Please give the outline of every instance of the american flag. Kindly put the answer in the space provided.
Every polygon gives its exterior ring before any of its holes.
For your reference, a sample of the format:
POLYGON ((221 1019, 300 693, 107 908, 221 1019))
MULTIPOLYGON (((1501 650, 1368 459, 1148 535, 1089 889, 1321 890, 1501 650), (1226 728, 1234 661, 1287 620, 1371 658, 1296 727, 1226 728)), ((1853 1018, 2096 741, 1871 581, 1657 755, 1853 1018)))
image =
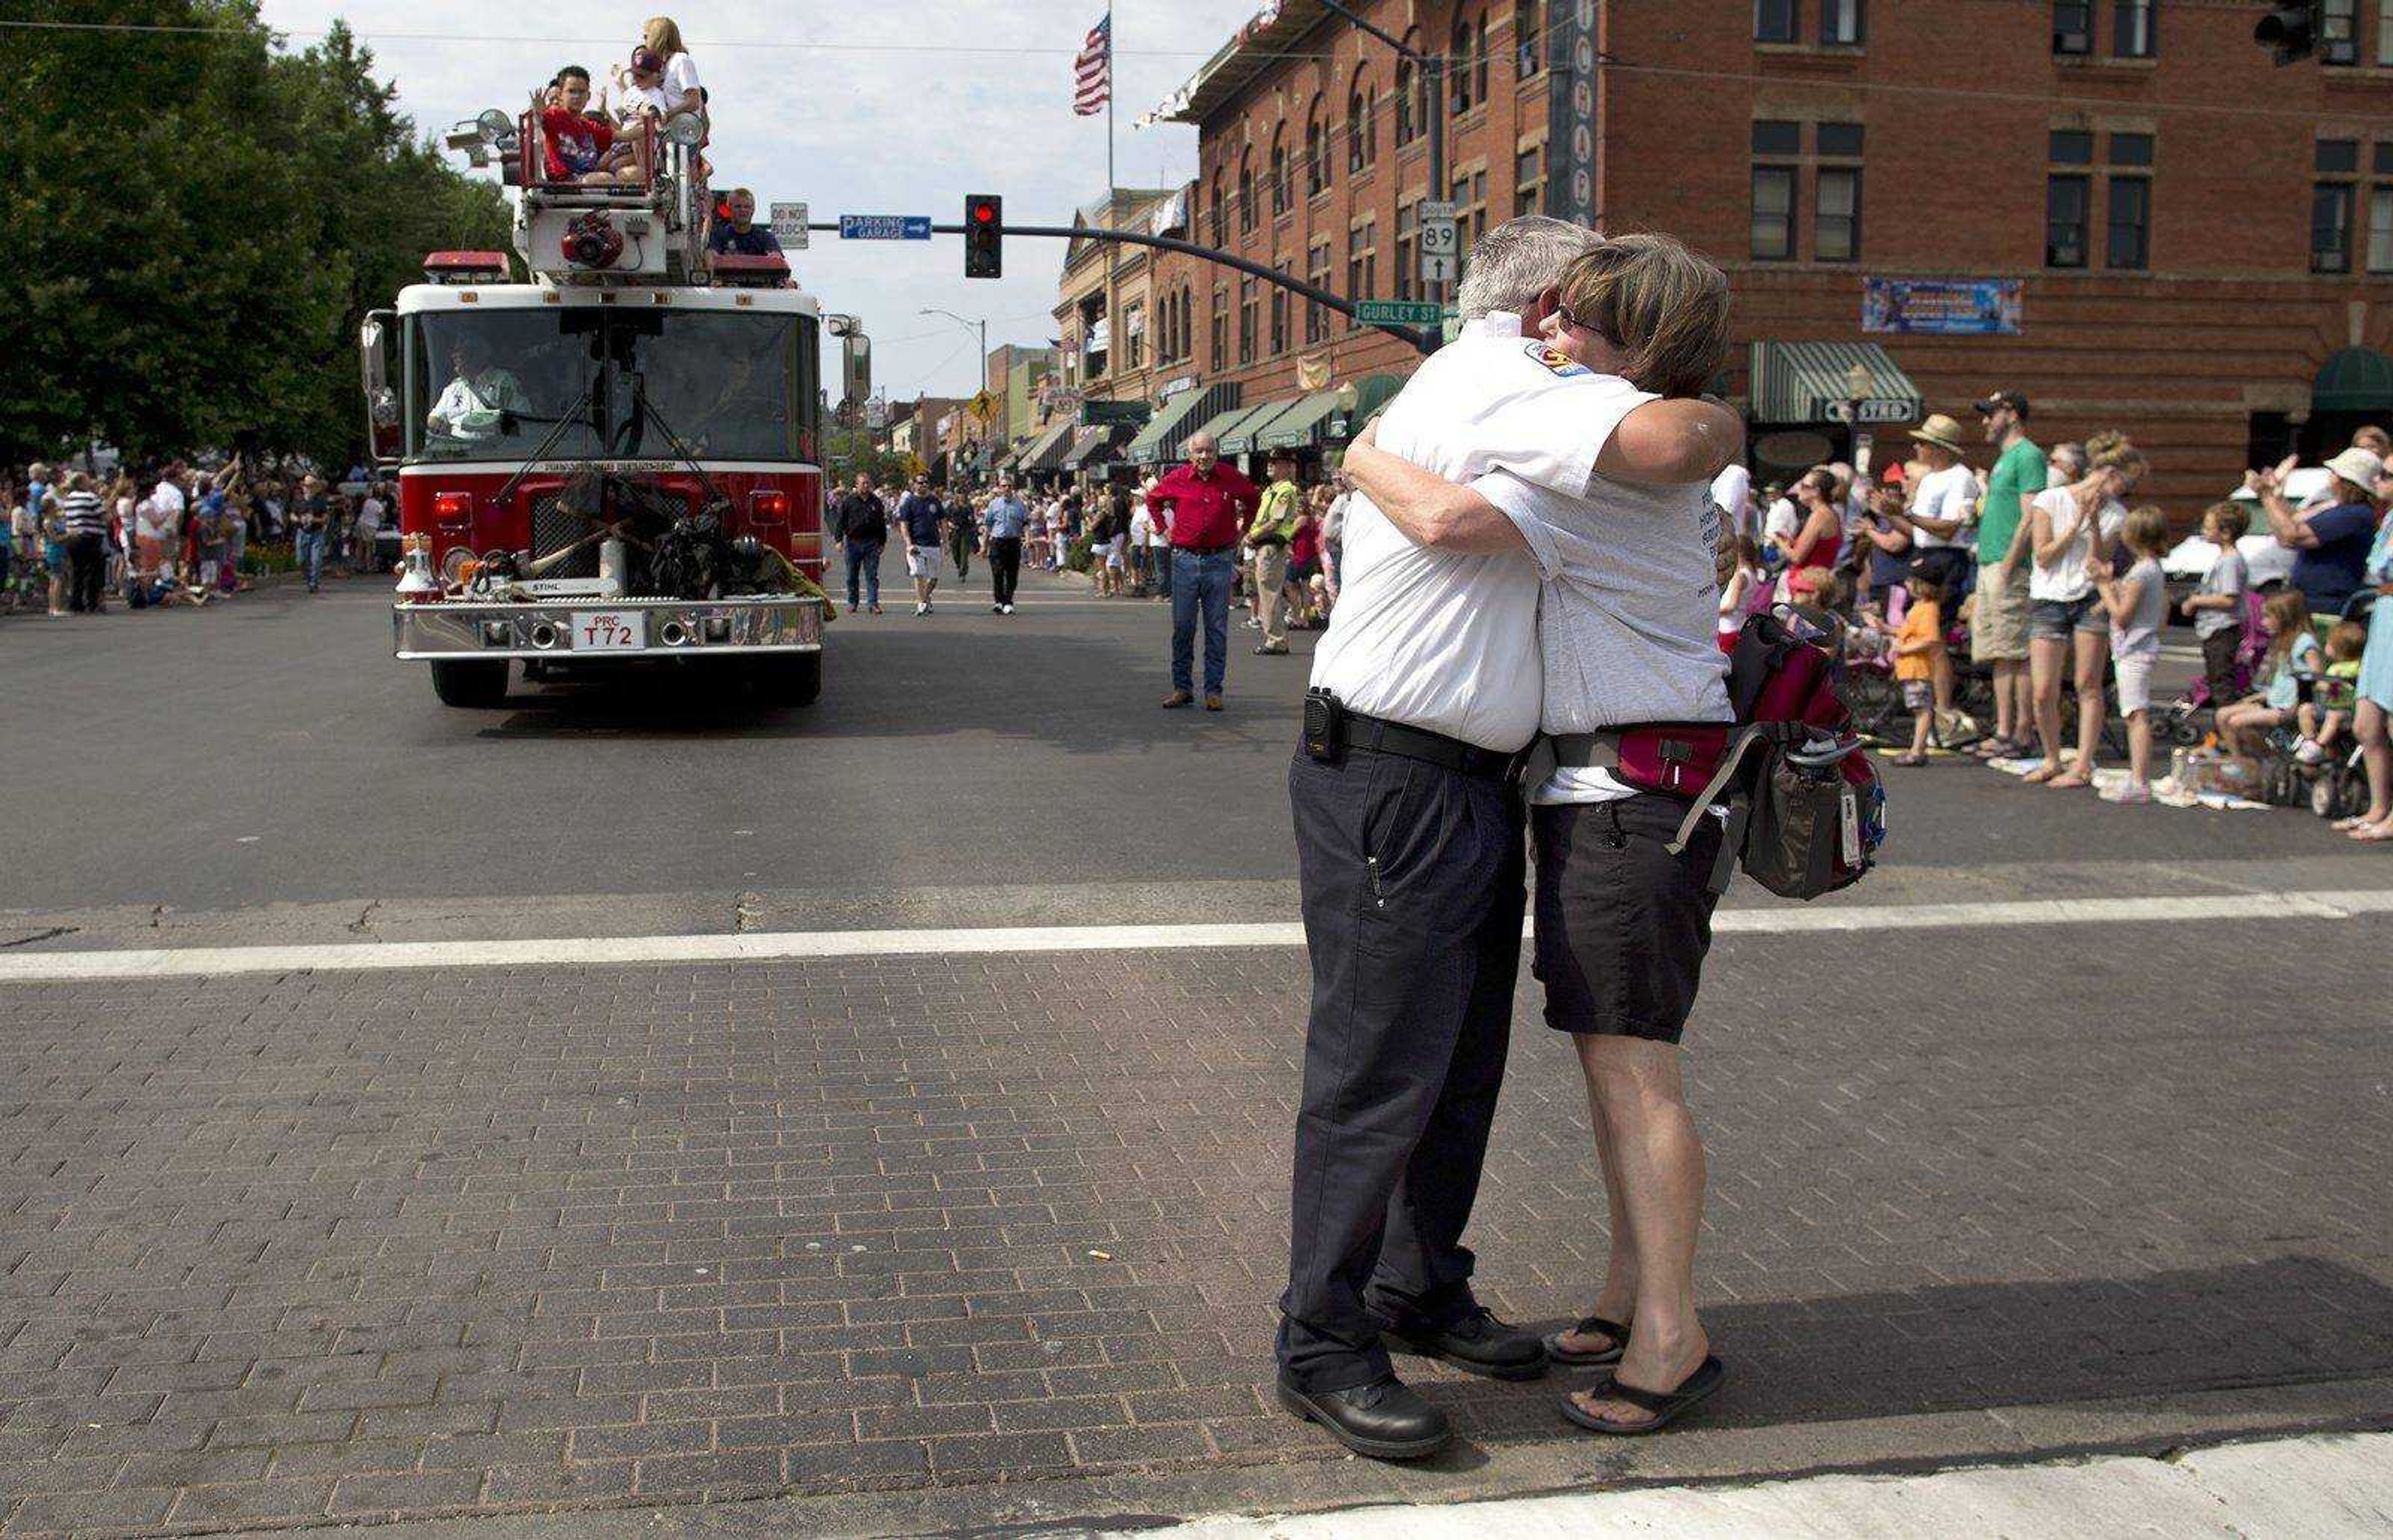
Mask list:
POLYGON ((1074 112, 1078 115, 1092 115, 1107 107, 1110 96, 1111 18, 1110 11, 1090 31, 1075 64, 1074 112))

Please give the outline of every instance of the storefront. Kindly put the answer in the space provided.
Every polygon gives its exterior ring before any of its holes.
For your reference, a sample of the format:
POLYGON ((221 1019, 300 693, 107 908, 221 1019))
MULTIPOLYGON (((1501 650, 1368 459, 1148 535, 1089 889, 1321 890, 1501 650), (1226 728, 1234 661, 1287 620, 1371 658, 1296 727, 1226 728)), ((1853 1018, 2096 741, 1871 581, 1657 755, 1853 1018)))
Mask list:
POLYGON ((1206 388, 1189 388, 1170 395, 1124 450, 1121 459, 1143 473, 1166 467, 1182 460, 1186 440, 1221 413, 1235 408, 1240 398, 1240 385, 1226 382, 1206 388))
POLYGON ((1757 484, 1787 482, 1815 464, 1852 461, 1856 437, 1916 422, 1923 416, 1922 393, 1881 346, 1869 342, 1755 342, 1750 345, 1747 459, 1757 484))

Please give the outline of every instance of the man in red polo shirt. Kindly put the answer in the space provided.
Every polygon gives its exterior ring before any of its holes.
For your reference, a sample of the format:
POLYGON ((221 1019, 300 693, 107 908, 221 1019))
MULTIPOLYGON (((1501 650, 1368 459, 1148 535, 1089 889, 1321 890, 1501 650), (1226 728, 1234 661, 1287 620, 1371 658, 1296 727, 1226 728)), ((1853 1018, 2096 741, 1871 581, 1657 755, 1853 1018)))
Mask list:
POLYGON ((1227 615, 1240 535, 1258 506, 1259 495, 1252 482, 1234 467, 1220 463, 1217 444, 1210 434, 1199 433, 1187 441, 1188 463, 1164 475, 1146 494, 1147 508, 1159 519, 1170 511, 1172 620, 1171 667, 1173 690, 1161 704, 1168 710, 1193 704, 1193 657, 1196 627, 1200 602, 1205 624, 1205 707, 1210 712, 1222 711, 1227 648, 1227 615))

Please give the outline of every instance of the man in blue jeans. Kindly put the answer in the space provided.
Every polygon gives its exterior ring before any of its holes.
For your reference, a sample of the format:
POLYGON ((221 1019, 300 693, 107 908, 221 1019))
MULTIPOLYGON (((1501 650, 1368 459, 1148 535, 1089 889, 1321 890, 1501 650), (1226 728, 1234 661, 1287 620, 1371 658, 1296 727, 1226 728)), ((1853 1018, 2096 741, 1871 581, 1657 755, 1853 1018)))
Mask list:
POLYGON ((332 512, 322 478, 311 471, 302 479, 300 495, 292 504, 295 557, 309 594, 319 593, 328 529, 332 512))
POLYGON ((1195 632, 1200 607, 1205 623, 1205 710, 1222 711, 1227 653, 1227 614, 1239 536, 1258 505, 1259 494, 1250 480, 1233 467, 1220 463, 1217 444, 1210 435, 1199 432, 1187 442, 1188 463, 1164 475, 1145 495, 1149 513, 1159 520, 1169 514, 1172 629, 1171 658, 1172 691, 1161 703, 1166 710, 1193 705, 1195 632))
POLYGON ((852 489, 839 499, 832 511, 830 532, 844 551, 848 614, 857 613, 860 588, 870 613, 880 614, 879 563, 888 536, 888 514, 873 489, 873 478, 868 471, 857 474, 852 489))

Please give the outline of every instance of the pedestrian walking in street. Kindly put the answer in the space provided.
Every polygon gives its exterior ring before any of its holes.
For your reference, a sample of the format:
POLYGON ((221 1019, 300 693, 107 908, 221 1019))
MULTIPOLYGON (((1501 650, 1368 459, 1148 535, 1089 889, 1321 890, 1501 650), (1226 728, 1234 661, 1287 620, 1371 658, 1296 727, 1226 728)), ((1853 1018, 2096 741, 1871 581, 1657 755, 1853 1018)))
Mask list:
POLYGON ((1998 451, 1977 507, 1976 553, 1981 574, 1970 630, 1971 658, 1991 669, 1995 711, 1992 738, 1971 750, 1981 758, 2016 757, 2028 751, 2033 738, 2033 696, 2029 673, 2031 600, 2029 590, 2031 557, 2024 510, 2027 502, 2047 488, 2047 458, 2025 430, 2032 410, 2028 397, 2015 390, 2000 390, 1976 404, 1985 440, 1998 451))
POLYGON ((1245 533, 1245 544, 1253 550, 1252 577, 1262 639, 1255 651, 1258 656, 1285 656, 1288 652, 1285 594, 1290 559, 1289 548, 1303 509, 1303 490, 1295 482, 1296 462, 1292 452, 1274 450, 1267 458, 1268 483, 1260 495, 1257 510, 1245 533))
POLYGON ((834 505, 830 534, 843 551, 848 614, 857 614, 861 601, 872 615, 881 613, 879 563, 887 540, 888 519, 885 506, 875 491, 871 473, 858 471, 849 491, 842 495, 834 505))
POLYGON ((2126 516, 2121 498, 2138 484, 2146 461, 2123 433, 2104 433, 2090 438, 2085 448, 2089 469, 2078 482, 2040 493, 2031 504, 2031 661, 2035 723, 2045 762, 2023 777, 2026 782, 2075 790, 2089 787, 2107 710, 2105 681, 2110 628, 2095 586, 2111 576, 2108 555, 2126 516), (2061 694, 2064 677, 2073 678, 2077 696, 2076 759, 2064 769, 2062 757, 2061 694))
POLYGON ((1218 446, 1211 434, 1199 431, 1187 441, 1188 462, 1160 477, 1145 498, 1151 513, 1169 516, 1171 548, 1172 627, 1170 662, 1172 689, 1161 704, 1168 709, 1183 708, 1195 702, 1194 652, 1200 613, 1204 628, 1204 703, 1209 712, 1223 710, 1230 594, 1239 534, 1259 502, 1256 489, 1243 474, 1220 461, 1218 446))
POLYGON ((1011 480, 1002 480, 995 496, 990 499, 983 516, 992 594, 992 613, 1013 615, 1015 594, 1024 555, 1026 534, 1031 516, 1026 503, 1015 492, 1011 480))
MULTIPOLYGON (((302 477, 299 495, 291 505, 296 563, 303 575, 307 592, 313 594, 320 591, 322 565, 333 512, 322 477, 311 470, 302 477)), ((145 577, 152 571, 146 553, 144 558, 145 577)))
POLYGON ((907 568, 917 597, 916 617, 934 613, 934 595, 940 578, 940 562, 948 528, 947 511, 932 492, 928 476, 917 474, 897 510, 897 520, 906 542, 907 568))
POLYGON ((974 509, 969 497, 960 490, 940 495, 940 501, 948 522, 948 548, 955 569, 956 581, 960 588, 968 579, 971 558, 976 539, 977 524, 974 509))
MULTIPOLYGON (((1423 455, 1404 403, 1464 342, 1452 343, 1424 364, 1384 420, 1352 445, 1343 465, 1373 504, 1429 552, 1524 554, 1540 583, 1517 618, 1536 626, 1544 725, 1558 765, 1530 796, 1536 844, 1536 962, 1550 1026, 1572 1034, 1585 1079, 1612 1218, 1610 1259, 1593 1312, 1544 1344, 1561 1364, 1610 1366, 1610 1377, 1562 1402, 1562 1415, 1590 1432, 1640 1435, 1665 1427, 1718 1390, 1726 1377, 1696 1314, 1693 1267, 1704 1201, 1706 1157, 1681 1088, 1680 1038, 1696 994, 1716 895, 1709 884, 1722 836, 1715 819, 1682 834, 1685 802, 1630 766, 1664 763, 1705 778, 1684 724, 1728 724, 1727 661, 1715 642, 1715 554, 1723 531, 1708 484, 1743 448, 1740 418, 1700 396, 1725 360, 1730 339, 1726 277, 1667 235, 1623 235, 1580 255, 1528 305, 1544 336, 1524 353, 1510 317, 1491 358, 1463 359, 1473 391, 1510 391, 1521 359, 1570 387, 1529 399, 1529 420, 1499 419, 1500 464, 1423 455)), ((1375 893, 1389 891, 1389 855, 1411 849, 1409 830, 1361 797, 1375 893)), ((1394 975, 1420 1012, 1432 974, 1406 975, 1428 937, 1384 934, 1374 957, 1406 956, 1394 975)), ((1359 569, 1323 644, 1327 653, 1366 593, 1359 569)), ((1387 1122, 1366 1112, 1343 1120, 1388 1142, 1387 1122)), ((1445 894, 1447 914, 1481 914, 1476 894, 1445 894)), ((1413 1054, 1450 1078, 1459 1071, 1417 1044, 1413 1054)), ((1500 691, 1500 673, 1476 673, 1480 698, 1500 691)), ((1353 1008, 1341 1005, 1340 1038, 1356 1037, 1353 1008)), ((1366 1064, 1353 1078, 1368 1085, 1379 1066, 1366 1064)), ((1441 956, 1423 964, 1447 973, 1455 960, 1441 956)), ((1411 669, 1388 671, 1415 692, 1411 669)), ((1370 904, 1362 923, 1385 920, 1370 904)))

